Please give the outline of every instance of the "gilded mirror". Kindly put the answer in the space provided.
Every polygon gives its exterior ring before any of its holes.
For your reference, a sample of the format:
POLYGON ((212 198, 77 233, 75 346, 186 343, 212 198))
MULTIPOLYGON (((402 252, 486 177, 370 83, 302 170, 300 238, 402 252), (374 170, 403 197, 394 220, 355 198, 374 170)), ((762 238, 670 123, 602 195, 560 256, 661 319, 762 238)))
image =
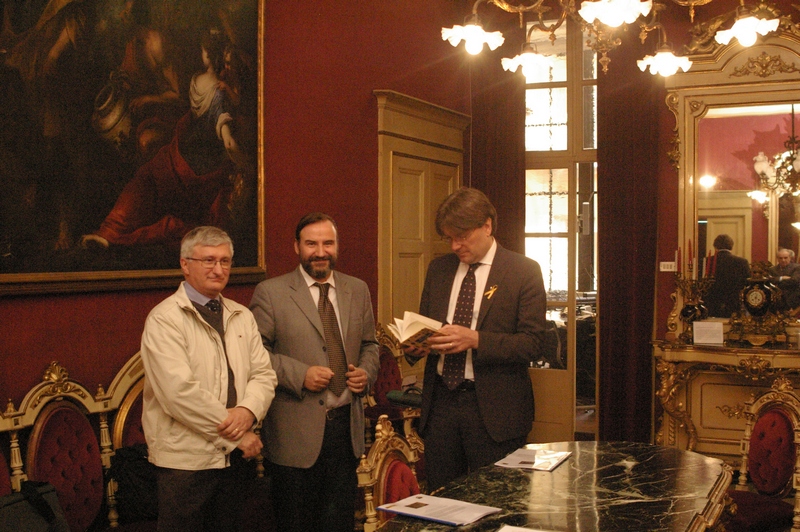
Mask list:
MULTIPOLYGON (((760 157, 770 159, 786 150, 784 144, 793 133, 800 136, 800 36, 790 31, 779 31, 746 48, 733 44, 720 47, 711 53, 691 57, 694 63, 690 71, 666 78, 667 105, 676 118, 674 145, 670 158, 677 171, 679 182, 678 240, 683 253, 682 263, 686 263, 686 251, 691 247, 694 256, 702 258, 713 252, 712 241, 721 233, 729 234, 734 240, 733 252, 751 262, 764 261, 774 262, 779 247, 788 247, 798 254, 798 230, 790 226, 800 209, 795 207, 795 196, 765 189, 754 167, 755 159, 760 157), (763 188, 767 200, 761 203, 753 198, 752 191, 763 188), (707 179, 714 184, 703 186, 707 179)), ((684 325, 674 311, 670 318, 669 329, 680 334, 684 325)), ((682 309, 684 294, 678 289, 675 309, 682 309)))

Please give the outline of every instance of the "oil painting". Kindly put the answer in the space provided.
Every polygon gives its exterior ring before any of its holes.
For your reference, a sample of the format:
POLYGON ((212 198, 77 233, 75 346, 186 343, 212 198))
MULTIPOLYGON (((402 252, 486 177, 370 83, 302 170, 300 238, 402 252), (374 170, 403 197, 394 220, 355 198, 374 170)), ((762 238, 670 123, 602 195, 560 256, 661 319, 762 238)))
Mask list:
POLYGON ((259 195, 264 176, 258 156, 260 143, 262 37, 260 24, 263 0, 0 0, 3 19, 0 41, 0 294, 145 287, 172 282, 177 275, 180 239, 192 227, 211 224, 228 230, 235 245, 235 267, 231 278, 263 275, 263 208, 259 195))

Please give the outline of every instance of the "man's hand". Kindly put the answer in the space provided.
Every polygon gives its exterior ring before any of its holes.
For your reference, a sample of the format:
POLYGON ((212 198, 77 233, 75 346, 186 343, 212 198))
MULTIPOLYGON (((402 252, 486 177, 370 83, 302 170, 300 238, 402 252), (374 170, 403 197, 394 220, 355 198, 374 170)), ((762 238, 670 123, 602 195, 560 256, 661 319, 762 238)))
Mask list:
POLYGON ((442 354, 451 354, 456 353, 470 349, 478 349, 479 335, 477 331, 462 326, 449 324, 444 326, 438 331, 439 333, 428 338, 428 343, 432 349, 442 354))
POLYGON ((243 457, 246 459, 252 458, 258 455, 262 451, 263 444, 260 438, 252 431, 249 431, 244 433, 243 437, 237 446, 243 453, 243 457))
POLYGON ((304 387, 310 391, 315 392, 320 392, 326 389, 333 375, 333 371, 329 367, 321 366, 312 366, 308 368, 304 381, 304 387))
POLYGON ((253 427, 255 420, 254 414, 248 409, 244 407, 235 407, 228 409, 228 416, 223 422, 218 425, 217 430, 219 435, 224 438, 233 441, 238 441, 247 432, 253 427))
POLYGON ((357 368, 352 364, 348 364, 348 372, 345 374, 347 378, 346 384, 353 394, 358 395, 365 391, 367 383, 367 374, 365 370, 361 368, 357 368))

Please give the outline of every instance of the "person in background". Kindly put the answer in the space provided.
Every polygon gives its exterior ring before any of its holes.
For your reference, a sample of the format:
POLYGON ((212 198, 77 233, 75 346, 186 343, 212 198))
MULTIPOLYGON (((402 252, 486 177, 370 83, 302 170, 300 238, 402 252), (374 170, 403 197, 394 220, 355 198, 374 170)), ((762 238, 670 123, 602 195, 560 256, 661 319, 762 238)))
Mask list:
POLYGON ((379 362, 371 298, 365 282, 334 270, 338 256, 338 234, 336 224, 330 216, 318 212, 305 215, 296 226, 294 248, 301 264, 292 272, 262 282, 256 287, 250 304, 266 347, 270 350, 278 378, 277 396, 266 418, 264 431, 265 453, 270 465, 277 527, 281 532, 352 532, 354 528, 354 507, 357 484, 356 467, 365 447, 363 399, 377 378, 379 362))
POLYGON ((405 349, 410 364, 426 355, 422 408, 419 429, 425 442, 426 474, 429 489, 433 490, 468 472, 496 461, 525 444, 534 418, 534 401, 528 368, 538 359, 545 329, 546 297, 540 266, 535 261, 501 247, 494 237, 497 224, 496 210, 487 197, 476 189, 463 187, 447 197, 439 207, 436 216, 436 230, 449 244, 453 253, 435 258, 428 266, 419 313, 445 323, 439 334, 429 339, 429 349, 405 349))
POLYGON ((712 243, 715 250, 715 266, 714 281, 703 300, 707 307, 710 316, 728 318, 735 312, 739 312, 741 307, 740 292, 745 286, 750 275, 750 267, 746 258, 736 256, 732 252, 734 241, 728 234, 719 234, 712 243))
POLYGON ((185 278, 175 293, 157 305, 147 316, 141 343, 141 354, 145 372, 142 421, 150 461, 157 467, 158 531, 239 531, 239 512, 245 496, 246 461, 261 453, 262 442, 252 429, 266 413, 274 397, 277 380, 269 355, 263 345, 253 316, 247 308, 220 295, 228 281, 233 259, 233 243, 225 232, 215 227, 201 226, 187 233, 181 244, 180 265, 185 278))
POLYGON ((773 283, 781 290, 781 298, 778 303, 779 310, 787 310, 797 308, 800 304, 800 264, 795 262, 795 254, 793 250, 785 248, 780 248, 777 253, 777 264, 769 268, 769 274, 773 283))

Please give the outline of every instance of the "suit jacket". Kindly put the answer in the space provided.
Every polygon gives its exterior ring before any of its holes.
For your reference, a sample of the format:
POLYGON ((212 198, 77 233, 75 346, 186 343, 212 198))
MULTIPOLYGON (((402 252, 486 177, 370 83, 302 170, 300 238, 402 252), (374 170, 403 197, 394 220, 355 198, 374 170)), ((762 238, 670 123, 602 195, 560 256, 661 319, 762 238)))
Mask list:
MULTIPOLYGON (((272 363, 278 377, 276 395, 266 417, 262 433, 267 457, 271 462, 281 465, 302 468, 311 467, 317 459, 322 445, 326 420, 325 390, 321 392, 312 392, 302 387, 309 366, 328 366, 322 320, 299 268, 290 273, 261 282, 256 288, 250 304, 265 346, 270 351, 272 363)), ((377 377, 379 362, 372 306, 367 284, 357 278, 334 272, 343 343, 347 362, 365 370, 368 376, 367 393, 377 377)), ((364 452, 364 417, 362 400, 354 395, 351 407, 351 436, 354 455, 359 458, 364 452)))
POLYGON ((732 312, 739 312, 741 307, 740 293, 746 284, 750 273, 750 267, 747 259, 733 255, 729 250, 718 250, 716 254, 715 279, 705 296, 704 301, 711 317, 731 317, 732 312))
MULTIPOLYGON (((485 294, 475 294, 482 299, 476 328, 479 332, 479 348, 472 353, 476 393, 481 416, 491 437, 498 442, 527 435, 531 429, 534 416, 534 402, 531 383, 528 371, 530 364, 538 359, 545 328, 546 296, 540 266, 535 261, 503 248, 498 244, 496 254, 488 276, 485 294)), ((435 259, 429 264, 420 305, 420 313, 442 322, 446 321, 451 290, 459 263, 458 257, 453 253, 435 259)), ((420 431, 423 435, 431 410, 439 354, 431 354, 426 358, 420 431)))

